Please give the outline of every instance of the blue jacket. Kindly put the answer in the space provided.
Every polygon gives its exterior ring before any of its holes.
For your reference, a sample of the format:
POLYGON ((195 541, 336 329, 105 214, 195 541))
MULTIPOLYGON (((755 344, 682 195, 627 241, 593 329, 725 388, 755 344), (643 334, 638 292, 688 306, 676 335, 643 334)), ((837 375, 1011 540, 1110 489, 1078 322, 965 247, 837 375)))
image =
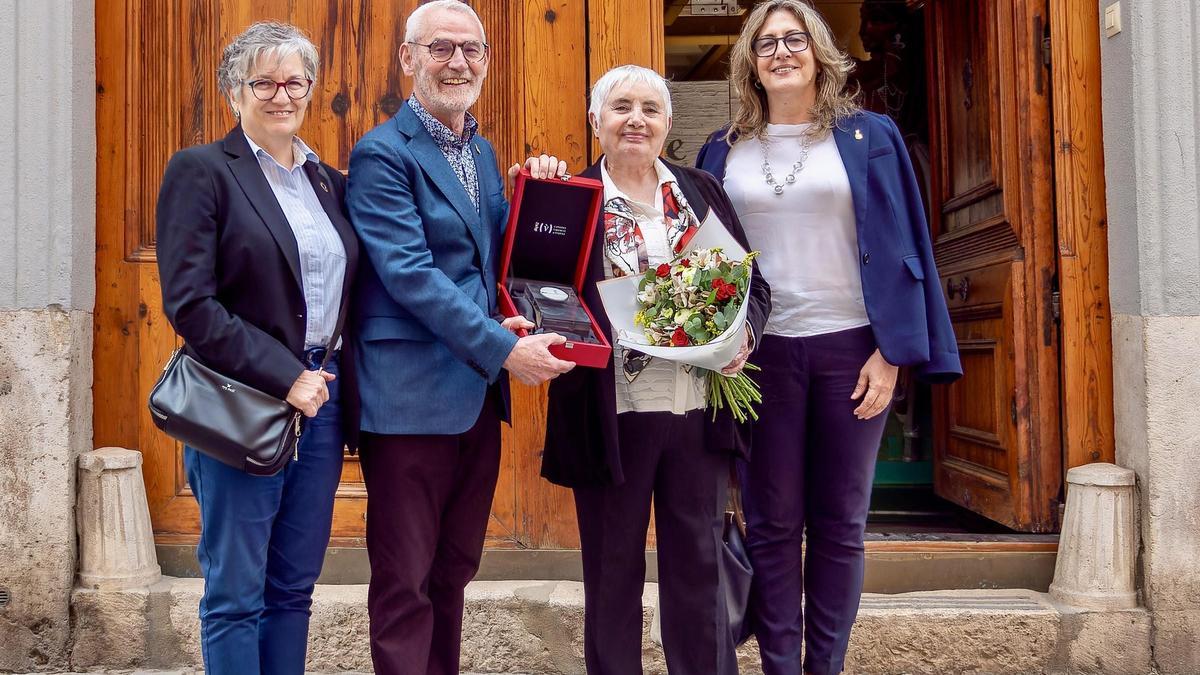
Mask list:
POLYGON ((355 146, 350 157, 347 208, 366 257, 357 282, 355 356, 361 399, 361 429, 378 434, 459 434, 474 426, 490 383, 508 384, 500 369, 517 340, 492 317, 496 307, 497 267, 507 206, 492 145, 479 136, 472 140, 480 189, 478 211, 428 131, 407 104, 394 117, 366 134, 355 146))
MULTIPOLYGON (((909 156, 898 129, 889 117, 864 111, 840 121, 833 134, 849 178, 856 219, 862 286, 867 313, 879 349, 888 363, 915 367, 918 376, 930 382, 950 382, 962 375, 957 345, 935 264, 924 210, 909 156)), ((730 146, 725 140, 726 128, 713 133, 697 155, 696 165, 723 181, 730 146)))

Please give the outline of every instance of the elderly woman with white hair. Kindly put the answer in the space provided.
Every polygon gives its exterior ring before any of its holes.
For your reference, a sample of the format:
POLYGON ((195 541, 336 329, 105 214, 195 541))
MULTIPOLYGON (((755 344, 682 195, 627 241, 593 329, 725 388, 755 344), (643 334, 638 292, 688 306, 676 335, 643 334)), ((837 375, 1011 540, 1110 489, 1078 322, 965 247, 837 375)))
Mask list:
POLYGON ((306 417, 293 461, 273 476, 252 476, 188 446, 183 450, 187 479, 200 508, 201 534, 197 552, 206 585, 200 606, 202 655, 207 674, 303 673, 312 593, 324 560, 345 443, 353 446, 357 427, 354 386, 345 382, 352 360, 340 358, 336 338, 343 322, 358 255, 358 242, 343 209, 344 178, 298 137, 318 71, 318 51, 294 26, 266 21, 249 27, 225 48, 218 71, 218 84, 238 123, 223 140, 181 150, 171 158, 162 181, 157 210, 157 256, 165 314, 193 357, 220 373, 291 404, 306 417))
MULTIPOLYGON (((655 513, 663 645, 670 673, 708 675, 737 672, 735 647, 718 573, 730 464, 733 454, 745 451, 746 429, 736 425, 726 409, 714 420, 706 408, 706 382, 702 371, 615 346, 612 365, 604 369, 576 369, 550 382, 547 437, 541 474, 552 482, 573 488, 581 537, 585 590, 585 656, 588 673, 626 675, 641 672, 642 592, 645 576, 645 547, 652 501, 655 513)), ((582 295, 591 308, 602 308, 596 282, 628 274, 639 274, 684 252, 690 238, 711 213, 745 246, 744 232, 722 188, 709 174, 659 159, 671 124, 671 98, 664 79, 652 70, 626 65, 607 72, 594 84, 588 119, 605 155, 581 175, 603 181, 603 205, 582 295)), ((748 293, 750 334, 759 335, 769 312, 770 290, 756 271, 748 293)), ((724 372, 734 374, 742 368, 754 338, 750 336, 724 372)), ((613 333, 608 320, 601 311, 595 317, 602 332, 613 333)))

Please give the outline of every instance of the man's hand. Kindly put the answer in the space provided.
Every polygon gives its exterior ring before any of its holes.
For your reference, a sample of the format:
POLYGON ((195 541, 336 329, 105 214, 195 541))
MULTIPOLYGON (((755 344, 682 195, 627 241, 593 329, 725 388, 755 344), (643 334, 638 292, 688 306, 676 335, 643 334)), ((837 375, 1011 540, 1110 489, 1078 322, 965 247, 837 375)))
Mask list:
POLYGON ((506 318, 501 322, 501 326, 505 329, 520 337, 519 332, 526 331, 536 328, 536 324, 530 321, 521 315, 506 318))
MULTIPOLYGON (((554 177, 564 177, 567 173, 567 166, 565 162, 553 156, 543 154, 539 156, 530 156, 525 163, 525 168, 529 170, 532 177, 538 179, 546 179, 554 177)), ((521 168, 520 164, 513 164, 508 171, 508 177, 510 181, 515 179, 521 168)))
POLYGON ((536 385, 556 377, 573 369, 575 363, 558 359, 549 353, 548 346, 566 343, 566 339, 562 336, 554 333, 546 333, 520 337, 502 366, 521 382, 528 385, 536 385))
POLYGON ((320 408, 329 398, 327 383, 337 378, 334 374, 322 371, 315 371, 305 370, 295 381, 287 394, 286 401, 294 407, 298 409, 307 417, 314 417, 320 408))

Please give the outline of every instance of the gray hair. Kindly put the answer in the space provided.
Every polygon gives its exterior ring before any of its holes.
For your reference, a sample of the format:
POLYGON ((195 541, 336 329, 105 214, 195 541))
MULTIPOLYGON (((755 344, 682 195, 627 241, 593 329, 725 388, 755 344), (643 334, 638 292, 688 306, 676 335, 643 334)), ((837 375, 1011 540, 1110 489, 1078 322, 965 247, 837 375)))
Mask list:
POLYGON ((439 9, 457 12, 469 16, 475 20, 479 27, 482 40, 486 43, 486 34, 482 22, 475 11, 463 0, 433 0, 420 5, 406 19, 404 42, 415 42, 422 39, 427 30, 428 15, 439 9))
POLYGON ((301 30, 292 25, 279 22, 267 21, 253 24, 235 38, 225 48, 217 71, 218 87, 230 97, 237 91, 261 58, 284 59, 295 54, 300 56, 306 77, 315 81, 319 67, 319 54, 317 49, 301 30))
POLYGON ((663 99, 665 112, 668 117, 672 117, 672 104, 670 92, 665 78, 653 70, 635 65, 624 65, 613 68, 600 77, 593 86, 591 92, 591 98, 588 110, 589 116, 594 116, 598 121, 603 106, 614 89, 621 85, 639 83, 646 84, 656 91, 663 99))

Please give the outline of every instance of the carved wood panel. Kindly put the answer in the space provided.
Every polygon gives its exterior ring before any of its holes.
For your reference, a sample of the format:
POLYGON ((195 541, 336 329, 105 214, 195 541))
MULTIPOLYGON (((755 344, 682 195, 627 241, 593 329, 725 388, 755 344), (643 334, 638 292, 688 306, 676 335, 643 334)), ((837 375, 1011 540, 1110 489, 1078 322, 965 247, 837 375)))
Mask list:
POLYGON ((1057 333, 1042 321, 1054 272, 1054 227, 1052 201, 1049 106, 1039 49, 1047 7, 1043 0, 984 0, 968 3, 943 0, 928 5, 933 157, 935 255, 963 360, 964 378, 950 387, 935 389, 935 489, 939 495, 1011 527, 1031 531, 1047 531, 1057 527, 1054 505, 1062 478, 1058 430, 1057 333))

